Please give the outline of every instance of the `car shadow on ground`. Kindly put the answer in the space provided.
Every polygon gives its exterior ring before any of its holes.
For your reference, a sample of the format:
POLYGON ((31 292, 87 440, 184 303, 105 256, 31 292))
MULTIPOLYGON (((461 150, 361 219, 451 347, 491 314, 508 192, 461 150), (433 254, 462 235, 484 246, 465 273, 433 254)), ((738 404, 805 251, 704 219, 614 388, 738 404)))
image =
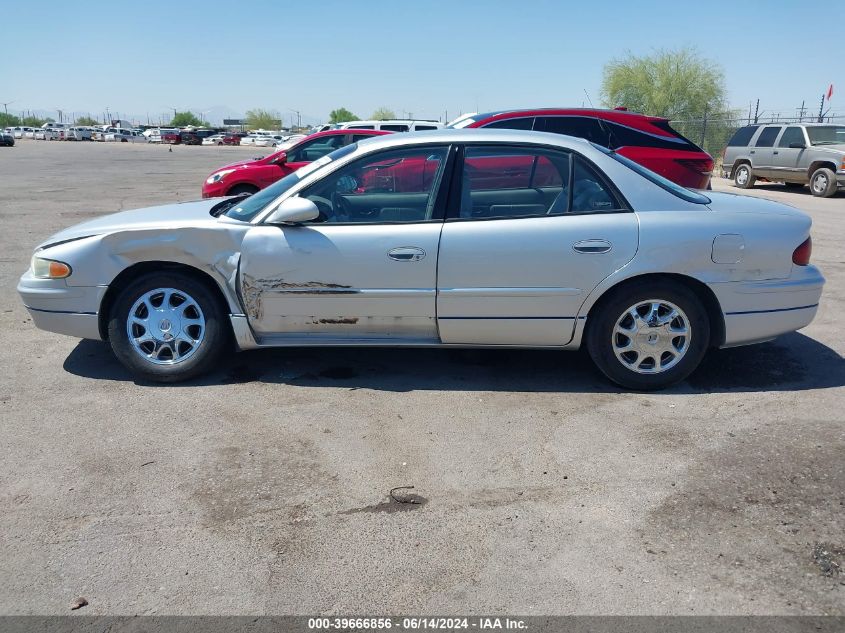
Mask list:
MULTIPOLYGON (((256 382, 307 387, 339 387, 399 392, 418 390, 540 392, 586 392, 617 393, 623 390, 609 382, 598 372, 584 352, 513 349, 334 348, 282 348, 242 352, 225 358, 216 372, 178 385, 202 386, 256 382)), ((700 367, 685 381, 663 392, 667 394, 721 392, 796 391, 845 386, 845 359, 832 349, 800 333, 791 333, 769 343, 710 352, 700 367)), ((65 360, 63 367, 70 374, 98 380, 134 381, 138 384, 156 384, 135 381, 132 375, 117 362, 108 344, 95 341, 81 341, 65 360)))

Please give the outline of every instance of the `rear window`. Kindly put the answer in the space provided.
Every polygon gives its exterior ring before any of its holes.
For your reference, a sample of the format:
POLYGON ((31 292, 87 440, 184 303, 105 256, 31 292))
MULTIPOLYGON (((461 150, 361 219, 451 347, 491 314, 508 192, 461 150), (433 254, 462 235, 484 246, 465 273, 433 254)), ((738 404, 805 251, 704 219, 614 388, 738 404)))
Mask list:
POLYGON ((737 130, 728 142, 728 147, 743 147, 747 146, 759 126, 755 125, 748 125, 737 130))
POLYGON ((596 144, 593 144, 595 147, 631 169, 648 180, 676 196, 686 201, 698 204, 708 204, 712 201, 707 197, 693 190, 685 188, 669 180, 633 161, 625 157, 596 144))
POLYGON ((380 128, 382 130, 397 132, 407 132, 409 128, 408 129, 408 125, 398 124, 388 124, 384 125, 381 125, 380 128))

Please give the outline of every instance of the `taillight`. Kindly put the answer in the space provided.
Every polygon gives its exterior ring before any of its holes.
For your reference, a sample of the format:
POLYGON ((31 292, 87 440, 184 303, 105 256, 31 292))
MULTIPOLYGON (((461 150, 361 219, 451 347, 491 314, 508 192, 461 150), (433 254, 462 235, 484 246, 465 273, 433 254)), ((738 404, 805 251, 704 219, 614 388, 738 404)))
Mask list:
POLYGON ((792 262, 797 265, 802 266, 809 265, 812 251, 812 240, 809 236, 804 242, 795 249, 792 256, 792 262))
POLYGON ((695 172, 703 174, 711 174, 713 167, 713 161, 710 159, 677 159, 676 162, 685 167, 695 172))

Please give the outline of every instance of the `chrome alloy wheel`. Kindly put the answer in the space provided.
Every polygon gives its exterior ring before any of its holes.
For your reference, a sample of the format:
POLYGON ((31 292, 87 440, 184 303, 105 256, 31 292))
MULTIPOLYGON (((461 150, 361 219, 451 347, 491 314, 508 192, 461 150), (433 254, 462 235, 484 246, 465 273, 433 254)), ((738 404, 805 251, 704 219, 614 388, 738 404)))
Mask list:
POLYGON ((657 374, 668 370, 678 364, 689 349, 691 330, 687 316, 679 307, 667 301, 656 299, 649 299, 630 306, 617 320, 612 333, 612 346, 617 359, 627 368, 639 374, 657 374))
POLYGON ((204 338, 206 330, 205 318, 197 302, 185 292, 172 288, 157 288, 143 294, 133 305, 128 314, 126 325, 129 342, 134 350, 146 361, 159 365, 171 365, 184 361, 195 353, 204 338))
POLYGON ((817 193, 821 194, 827 189, 828 185, 828 179, 825 173, 821 172, 816 174, 813 178, 812 183, 813 190, 817 193))
POLYGON ((741 185, 745 185, 748 181, 750 174, 749 170, 745 167, 739 167, 736 174, 736 180, 737 184, 741 185))

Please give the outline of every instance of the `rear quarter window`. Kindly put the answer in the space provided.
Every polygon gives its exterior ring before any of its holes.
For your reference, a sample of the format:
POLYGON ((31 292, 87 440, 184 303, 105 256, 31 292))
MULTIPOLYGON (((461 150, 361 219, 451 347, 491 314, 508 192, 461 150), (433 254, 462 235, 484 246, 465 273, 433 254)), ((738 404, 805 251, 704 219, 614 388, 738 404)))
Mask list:
POLYGON ((759 127, 756 125, 748 125, 737 130, 728 142, 727 147, 743 147, 748 146, 752 137, 759 127))

